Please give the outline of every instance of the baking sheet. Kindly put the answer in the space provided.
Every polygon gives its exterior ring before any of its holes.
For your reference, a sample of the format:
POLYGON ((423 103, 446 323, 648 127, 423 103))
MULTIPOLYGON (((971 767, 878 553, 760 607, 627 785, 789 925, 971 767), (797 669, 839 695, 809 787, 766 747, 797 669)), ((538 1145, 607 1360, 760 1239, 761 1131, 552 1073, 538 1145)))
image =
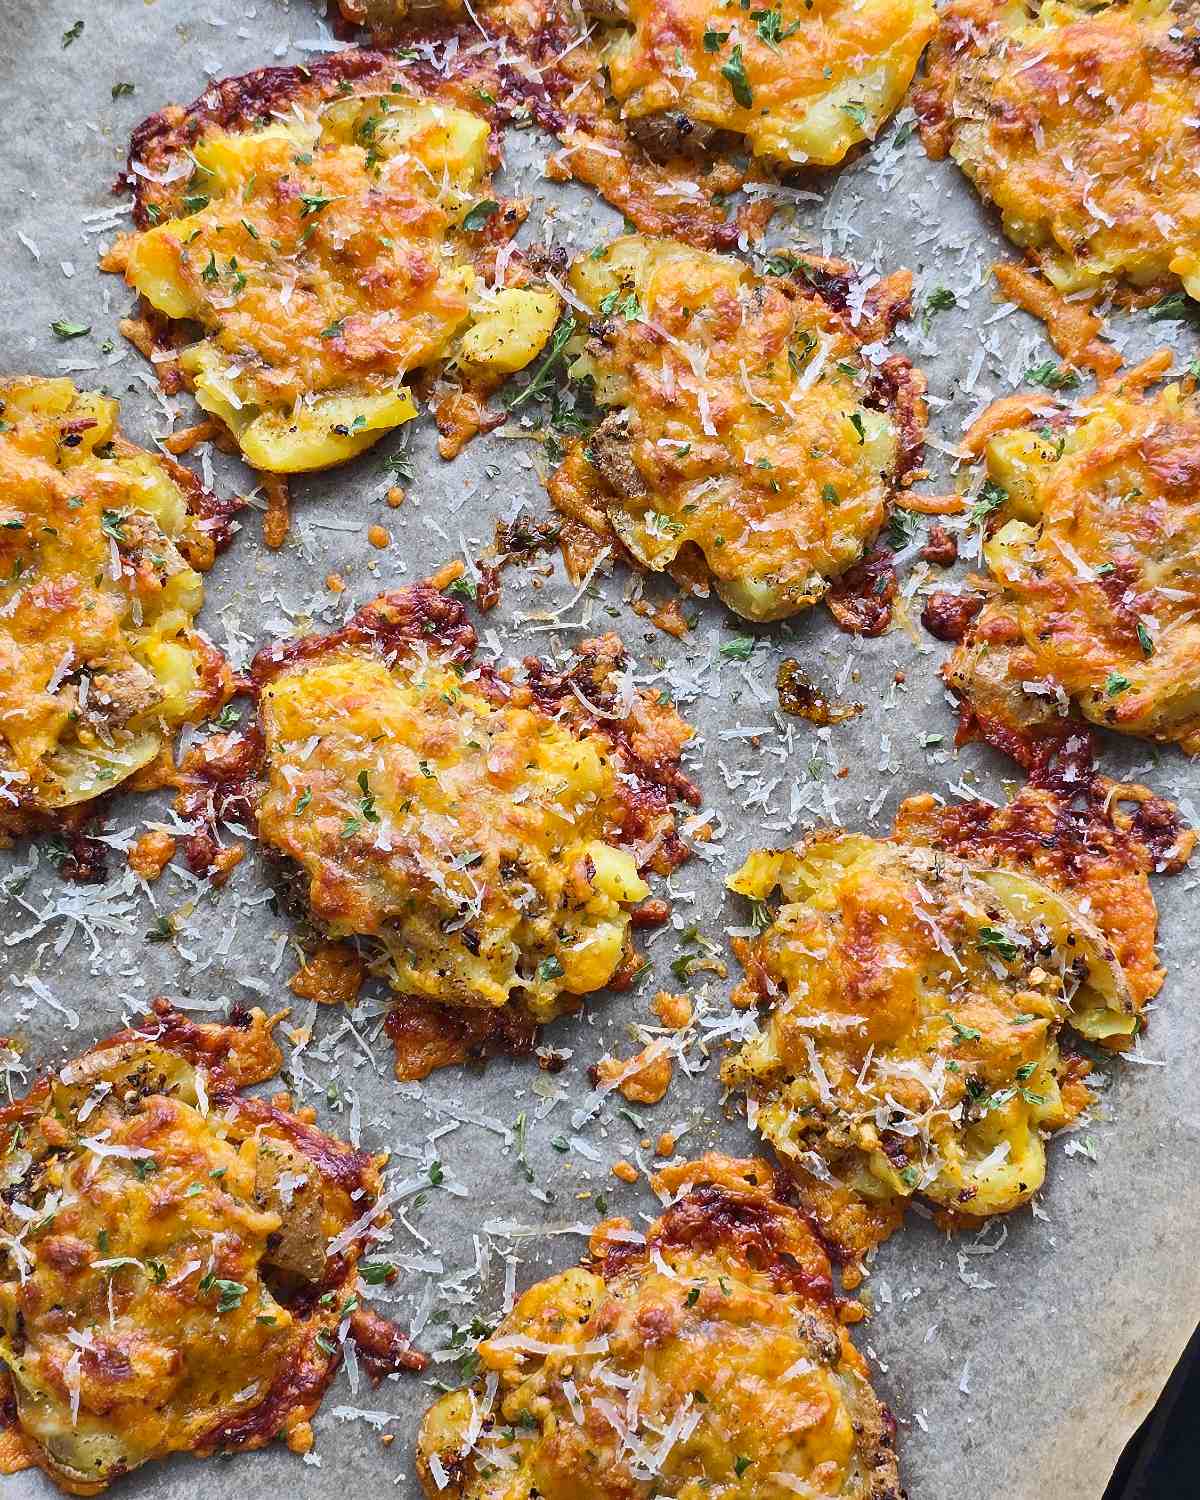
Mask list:
MULTIPOLYGON (((1098 1500, 1121 1448, 1153 1402, 1200 1316, 1200 1261, 1189 1242, 1199 1213, 1200 1025, 1190 988, 1200 941, 1189 874, 1157 885, 1169 979, 1152 1015, 1142 1063, 1115 1063, 1091 1124, 1053 1147, 1041 1201, 974 1238, 947 1239, 916 1217, 882 1249, 865 1289, 877 1311, 856 1335, 899 1422, 902 1471, 912 1500, 955 1500, 962 1495, 1098 1500)), ((551 628, 520 615, 563 608, 573 594, 564 579, 509 572, 502 607, 484 620, 484 638, 509 655, 560 649, 588 629, 620 629, 647 680, 670 681, 700 734, 690 765, 724 834, 673 879, 678 926, 696 922, 714 940, 747 918, 720 880, 755 843, 782 843, 816 820, 884 832, 901 797, 924 789, 999 797, 1014 768, 978 746, 952 753, 953 716, 936 674, 945 649, 920 632, 858 642, 838 632, 822 610, 760 634, 749 662, 721 659, 718 648, 746 630, 718 608, 707 607, 684 643, 655 632, 624 605, 630 575, 602 579, 551 628), (783 655, 797 655, 813 677, 867 704, 863 717, 828 732, 774 719, 774 670, 783 655), (738 731, 764 729, 757 751, 738 731)), ((308 58, 335 44, 310 0, 2 1, 4 55, 0 62, 0 199, 5 206, 0 367, 9 372, 63 373, 121 396, 125 432, 144 444, 191 419, 189 401, 163 403, 145 364, 116 333, 128 293, 93 265, 119 218, 109 191, 133 124, 166 102, 192 100, 211 78, 308 58), (92 324, 91 335, 63 343, 49 331, 55 317, 92 324), (63 35, 81 18, 84 32, 64 48, 63 35)), ((649 946, 656 976, 551 1029, 546 1039, 574 1054, 555 1081, 525 1061, 442 1071, 420 1086, 393 1083, 379 991, 367 991, 351 1030, 340 1010, 316 1015, 313 1041, 288 1063, 302 1102, 317 1104, 324 1125, 392 1152, 401 1176, 438 1157, 445 1181, 412 1201, 387 1255, 410 1267, 381 1309, 425 1321, 418 1345, 443 1350, 452 1326, 500 1312, 507 1274, 521 1287, 576 1258, 602 1199, 637 1222, 658 1206, 644 1182, 630 1187, 608 1175, 612 1159, 635 1156, 643 1132, 611 1106, 575 1129, 570 1117, 588 1091, 586 1068, 607 1050, 632 1053, 631 1023, 653 1021, 647 1003, 680 948, 671 932, 649 946), (525 1112, 529 1184, 511 1130, 525 1112), (584 1142, 564 1156, 549 1141, 565 1133, 584 1142)), ((121 797, 113 804, 111 882, 102 889, 65 887, 29 846, 0 856, 0 1030, 20 1037, 30 1069, 80 1050, 165 992, 201 1019, 235 1000, 286 1005, 294 955, 253 852, 219 894, 173 867, 147 892, 126 872, 120 850, 148 823, 171 820, 163 797, 121 797), (177 944, 146 944, 155 916, 175 912, 177 944)), ((210 574, 203 624, 239 662, 271 636, 332 624, 382 589, 420 577, 467 544, 489 542, 495 518, 524 502, 544 511, 535 442, 503 431, 478 440, 451 466, 439 461, 426 419, 345 468, 294 482, 294 530, 281 554, 263 550, 254 514, 210 574), (415 465, 409 504, 387 511, 384 457, 405 444, 415 465), (379 520, 395 535, 384 553, 367 546, 366 527, 379 520), (337 601, 321 585, 330 571, 349 583, 337 601)), ((771 237, 850 255, 878 273, 906 264, 917 273, 919 303, 936 284, 953 288, 960 306, 909 328, 902 344, 930 374, 934 438, 952 446, 967 418, 1050 352, 1037 324, 994 303, 985 274, 1002 243, 962 179, 892 127, 857 163, 781 195, 791 206, 771 237)), ((199 1484, 212 1500, 288 1492, 319 1500, 365 1485, 416 1500, 410 1445, 433 1379, 457 1380, 452 1361, 373 1389, 341 1372, 316 1421, 316 1450, 304 1462, 281 1448, 194 1468, 190 1459, 146 1468, 120 1484, 121 1494, 183 1500, 199 1484)), ((500 188, 538 198, 526 231, 577 250, 619 230, 619 217, 587 192, 543 181, 544 138, 512 133, 500 188)), ((647 1135, 687 1124, 680 1150, 752 1151, 754 1143, 715 1082, 718 1041, 709 1067, 697 1042, 662 1105, 641 1111, 647 1135)), ((1182 756, 1112 740, 1105 769, 1199 803, 1200 777, 1182 756)), ((1186 358, 1195 352, 1190 330, 1138 316, 1113 319, 1132 356, 1171 338, 1186 358)), ((248 475, 236 462, 200 452, 222 493, 244 489, 248 475)), ((727 984, 710 983, 701 1009, 711 1027, 728 1015, 727 984)), ((35 1472, 2 1481, 13 1500, 51 1492, 35 1472)))

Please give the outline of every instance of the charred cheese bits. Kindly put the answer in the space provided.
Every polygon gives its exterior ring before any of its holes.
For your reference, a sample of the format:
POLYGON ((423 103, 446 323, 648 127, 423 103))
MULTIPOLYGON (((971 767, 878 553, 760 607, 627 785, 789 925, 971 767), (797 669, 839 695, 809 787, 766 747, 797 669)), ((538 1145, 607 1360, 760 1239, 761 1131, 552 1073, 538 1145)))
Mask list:
MULTIPOLYGON (((811 606, 860 558, 885 521, 892 494, 920 450, 923 384, 906 360, 895 356, 877 370, 863 361, 861 343, 888 321, 872 302, 856 329, 848 300, 856 291, 844 268, 779 254, 770 263, 779 274, 757 278, 741 262, 667 241, 630 235, 578 260, 570 273, 571 291, 596 315, 571 373, 593 379, 596 401, 609 412, 591 438, 576 442, 549 484, 557 508, 604 537, 617 539, 637 561, 656 571, 666 570, 699 593, 711 587, 732 610, 753 621, 777 620, 811 606)), ((909 280, 905 272, 881 295, 893 314, 906 298, 909 280)))
POLYGON ((599 0, 584 7, 615 23, 602 53, 614 94, 631 134, 658 155, 705 154, 717 131, 743 136, 752 153, 788 165, 835 166, 854 146, 871 139, 902 100, 937 21, 931 0, 868 0, 851 7, 834 0, 783 0, 774 6, 741 11, 706 0, 599 0))
POLYGON ((261 1011, 243 1015, 241 1025, 194 1025, 159 1001, 154 1016, 78 1057, 0 1114, 0 1370, 28 1458, 71 1494, 90 1495, 144 1463, 183 1451, 200 1454, 260 1447, 312 1416, 339 1361, 337 1331, 356 1283, 364 1220, 380 1188, 376 1160, 329 1138, 286 1109, 238 1094, 239 1086, 271 1076, 281 1060, 261 1011))
POLYGON ((136 186, 138 231, 122 240, 104 265, 121 272, 183 345, 177 365, 200 405, 227 426, 251 465, 277 474, 319 469, 347 460, 417 413, 405 380, 415 370, 451 359, 464 378, 496 383, 534 358, 557 322, 559 299, 546 288, 495 286, 481 273, 491 241, 485 231, 498 205, 487 193, 495 152, 488 120, 455 105, 417 95, 383 55, 347 53, 316 68, 268 70, 214 86, 190 111, 167 110, 147 121, 134 136, 130 160, 136 186), (199 325, 203 337, 188 343, 183 331, 199 325))
POLYGON ((260 839, 298 866, 314 921, 332 938, 363 936, 380 945, 380 968, 408 1006, 425 1002, 487 1014, 507 1008, 537 1024, 578 1006, 580 997, 614 980, 631 959, 630 913, 649 893, 643 870, 669 871, 687 855, 674 830, 672 798, 698 799, 677 766, 691 731, 671 708, 635 688, 622 645, 614 636, 584 642, 565 673, 530 658, 521 680, 472 664, 475 635, 458 602, 423 584, 382 597, 358 613, 343 631, 272 647, 255 661, 263 783, 255 803, 260 839))
POLYGON ((1162 373, 1170 358, 1160 356, 1069 412, 1052 412, 996 434, 986 446, 986 498, 994 507, 982 554, 997 585, 946 665, 946 676, 984 735, 1026 738, 1061 732, 1071 706, 1092 723, 1200 752, 1200 403, 1191 382, 1146 395, 1144 381, 1162 373))
POLYGON ((1194 123, 1200 104, 1195 55, 1200 36, 1194 15, 1162 0, 1088 4, 1049 0, 1034 6, 1015 0, 954 0, 941 12, 940 27, 930 52, 927 79, 915 99, 926 147, 935 158, 949 153, 984 196, 997 204, 1008 237, 1031 254, 1060 292, 1100 286, 1119 276, 1141 287, 1183 287, 1193 296, 1200 294, 1200 208, 1193 185, 1200 166, 1200 143, 1194 123))
POLYGON ((203 597, 201 576, 227 532, 227 511, 185 468, 127 442, 117 430, 118 402, 102 395, 77 391, 69 379, 0 379, 0 834, 18 832, 110 791, 168 748, 175 730, 218 709, 231 692, 225 659, 194 625, 203 597))
POLYGON ((827 1257, 800 1213, 773 1197, 774 1179, 766 1162, 711 1156, 658 1173, 654 1186, 675 1201, 642 1235, 623 1220, 606 1221, 593 1232, 586 1262, 529 1288, 492 1335, 478 1345, 479 1375, 473 1386, 444 1395, 427 1413, 418 1437, 417 1468, 427 1496, 449 1500, 592 1500, 669 1495, 678 1500, 779 1500, 791 1494, 845 1500, 901 1500, 892 1418, 872 1391, 864 1363, 840 1322, 827 1257))
POLYGON ((728 885, 759 903, 781 890, 784 902, 774 914, 761 907, 765 930, 738 948, 746 972, 734 1003, 766 1005, 762 1028, 723 1063, 722 1080, 747 1092, 751 1119, 796 1178, 806 1205, 852 1264, 896 1227, 909 1200, 921 1198, 959 1223, 976 1223, 1024 1204, 1043 1184, 1046 1166, 1044 1135, 1074 1121, 1090 1101, 1086 1062, 1062 1046, 1065 1029, 1103 1046, 1120 1049, 1138 1032, 1140 1010, 1162 980, 1153 963, 1154 910, 1142 866, 1089 852, 1090 827, 1068 836, 1072 815, 1056 797, 1033 791, 1004 811, 983 804, 938 816, 929 797, 902 810, 898 833, 889 840, 820 831, 792 850, 753 852, 728 885), (1116 913, 1102 897, 1115 886, 1128 898, 1116 913), (1135 969, 1128 975, 1117 953, 1118 942, 1135 969))

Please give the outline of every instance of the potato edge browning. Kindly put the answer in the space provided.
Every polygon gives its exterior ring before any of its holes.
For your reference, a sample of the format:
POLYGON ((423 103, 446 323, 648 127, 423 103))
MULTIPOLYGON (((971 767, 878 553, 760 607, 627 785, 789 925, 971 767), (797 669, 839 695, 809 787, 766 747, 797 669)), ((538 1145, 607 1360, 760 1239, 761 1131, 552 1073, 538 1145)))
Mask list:
POLYGON ((110 250, 101 267, 122 274, 140 295, 140 314, 122 329, 149 356, 166 389, 186 388, 254 467, 280 476, 344 463, 418 412, 408 382, 424 371, 448 457, 492 418, 485 409, 486 394, 535 358, 558 321, 559 297, 545 285, 533 285, 520 253, 496 256, 525 218, 526 204, 489 198, 491 172, 499 160, 491 116, 423 74, 420 82, 381 53, 347 51, 302 68, 270 68, 216 83, 190 107, 169 106, 143 122, 132 136, 126 180, 134 189, 135 230, 110 250))
POLYGON ((218 500, 185 466, 129 442, 119 431, 119 402, 97 392, 80 391, 68 377, 25 376, 0 379, 0 478, 5 500, 0 505, 0 604, 0 693, 5 729, 0 742, 0 843, 38 830, 76 837, 102 798, 121 782, 145 780, 160 760, 169 766, 171 733, 218 710, 232 693, 232 677, 223 656, 196 624, 203 598, 203 576, 230 536, 237 503, 218 500))
POLYGON ((346 1235, 380 1193, 380 1160, 333 1139, 277 1102, 240 1096, 239 1089, 274 1075, 281 1059, 262 1011, 238 1012, 228 1024, 196 1024, 159 999, 144 1021, 93 1046, 1 1111, 5 1270, 0 1275, 0 1351, 8 1426, 51 1479, 70 1494, 93 1494, 130 1469, 180 1450, 204 1455, 259 1447, 302 1426, 314 1414, 340 1360, 336 1330, 354 1291, 364 1234, 346 1235), (43 1217, 17 1216, 10 1205, 35 1194, 43 1217))
POLYGON ((1177 745, 1191 755, 1200 749, 1200 693, 1196 688, 1200 633, 1190 619, 1200 600, 1193 560, 1200 512, 1195 497, 1200 468, 1200 405, 1193 380, 1170 383, 1149 397, 1144 386, 1164 374, 1171 358, 1162 350, 1142 365, 1114 378, 1072 412, 1051 406, 1030 414, 1017 400, 979 418, 979 444, 986 467, 989 513, 983 552, 993 582, 978 598, 942 674, 964 706, 964 735, 975 732, 1028 761, 1036 741, 1062 739, 1082 718, 1103 728, 1177 745))
POLYGON ((427 1412, 417 1440, 417 1471, 427 1496, 460 1500, 514 1500, 532 1484, 553 1495, 570 1482, 581 1497, 648 1496, 665 1479, 675 1493, 721 1497, 782 1493, 778 1473, 851 1500, 901 1500, 893 1418, 870 1388, 866 1367, 841 1322, 828 1260, 802 1215, 777 1196, 784 1184, 762 1160, 736 1160, 716 1153, 662 1170, 652 1184, 668 1205, 643 1236, 634 1236, 626 1219, 606 1220, 594 1229, 583 1264, 531 1286, 478 1350, 482 1368, 471 1389, 448 1393, 427 1412), (628 1416, 625 1381, 634 1381, 637 1412, 628 1416), (490 1452, 504 1452, 516 1468, 491 1465, 490 1452))
POLYGON ((856 1286, 869 1252, 899 1226, 908 1200, 922 1197, 948 1227, 976 1226, 1027 1201, 1043 1184, 1046 1157, 1040 1139, 1078 1116, 1091 1100, 1087 1059, 1060 1046, 1064 1031, 1115 1051, 1129 1046, 1141 1028, 1141 1012, 1164 978, 1154 950, 1156 911, 1146 876, 1155 861, 1134 820, 1116 809, 1145 790, 1104 784, 1090 789, 1091 804, 1082 811, 1046 788, 1029 787, 1004 809, 982 803, 945 806, 931 796, 909 798, 899 809, 892 838, 881 841, 836 830, 815 833, 793 850, 757 851, 726 884, 759 903, 781 886, 784 902, 758 937, 734 941, 745 972, 733 1003, 768 1007, 763 1031, 724 1060, 721 1081, 747 1091, 753 1120, 796 1182, 803 1202, 856 1286), (828 950, 839 956, 823 969, 812 955, 828 950), (1091 906, 1086 917, 1076 903, 1085 894, 1091 906))
POLYGON ((927 152, 936 159, 950 154, 981 194, 999 208, 1005 233, 1034 260, 1059 291, 1068 293, 1125 282, 1127 298, 1158 294, 1181 285, 1191 296, 1200 290, 1200 224, 1190 198, 1197 157, 1189 118, 1195 113, 1195 22, 1160 0, 1142 0, 1092 7, 1051 0, 1032 14, 1013 0, 956 0, 944 8, 914 100, 927 152))
POLYGON ((919 462, 924 433, 924 380, 906 359, 896 355, 877 368, 862 362, 861 344, 885 338, 908 306, 912 277, 901 271, 870 290, 854 327, 855 275, 845 263, 777 251, 760 277, 739 262, 661 239, 629 235, 577 260, 570 275, 573 293, 596 315, 575 343, 571 374, 591 376, 604 418, 588 438, 575 440, 547 484, 555 507, 621 554, 652 571, 667 571, 682 588, 700 595, 714 590, 730 609, 758 623, 784 618, 812 606, 862 563, 901 485, 919 462))
POLYGON ((475 635, 462 604, 426 582, 383 596, 359 611, 341 631, 276 644, 259 653, 250 672, 259 719, 248 735, 214 737, 185 761, 179 811, 203 819, 231 808, 295 874, 313 920, 328 939, 364 938, 398 999, 388 1021, 401 1079, 422 1077, 435 1067, 494 1050, 531 1051, 539 1024, 577 1006, 596 988, 627 985, 636 969, 632 912, 650 892, 642 873, 667 874, 688 856, 675 826, 674 801, 696 806, 700 795, 680 770, 679 756, 692 733, 672 708, 633 688, 624 649, 615 635, 582 642, 564 671, 528 657, 519 672, 474 665, 475 635))

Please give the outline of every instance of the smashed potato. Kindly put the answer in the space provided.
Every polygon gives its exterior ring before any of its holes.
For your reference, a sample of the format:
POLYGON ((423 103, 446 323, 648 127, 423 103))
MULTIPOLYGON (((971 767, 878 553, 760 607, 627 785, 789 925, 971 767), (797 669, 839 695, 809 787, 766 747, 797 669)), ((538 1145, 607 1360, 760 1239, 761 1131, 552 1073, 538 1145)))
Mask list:
POLYGON ((894 837, 885 841, 842 832, 817 832, 793 850, 754 852, 727 884, 759 903, 780 888, 784 902, 758 937, 737 944, 746 973, 734 1002, 767 1006, 762 1030, 724 1061, 722 1080, 747 1092, 751 1120, 795 1176, 805 1204, 852 1266, 900 1223, 906 1203, 921 1197, 955 1222, 975 1223, 1020 1206, 1042 1188, 1046 1167, 1044 1136, 1075 1121, 1090 1102, 1087 1061, 1065 1046, 1070 1032, 1108 1049, 1127 1047, 1139 1030, 1142 1009, 1163 980, 1154 955, 1155 911, 1146 878, 1150 863, 1132 830, 1120 838, 1100 811, 1076 812, 1047 790, 1031 788, 1004 810, 980 803, 939 810, 931 798, 912 799, 901 808, 894 837))
POLYGON ((79 392, 68 378, 23 377, 0 380, 0 836, 39 826, 112 790, 169 748, 175 730, 220 708, 232 689, 224 657, 195 626, 204 594, 201 574, 228 533, 228 511, 181 465, 129 443, 117 430, 118 402, 97 393, 79 392))
POLYGON ((255 661, 262 782, 251 798, 261 840, 298 867, 312 918, 332 938, 364 936, 379 946, 378 967, 403 999, 399 1013, 428 1004, 480 1013, 514 1012, 535 1025, 579 1006, 579 998, 611 982, 631 960, 630 911, 650 893, 642 871, 668 872, 687 855, 674 830, 672 797, 697 798, 679 769, 679 755, 692 733, 672 709, 633 688, 623 648, 614 636, 583 642, 570 669, 559 675, 531 658, 521 680, 472 663, 475 636, 459 603, 425 584, 384 596, 360 611, 342 631, 268 648, 255 661))
POLYGON ((259 1010, 230 1025, 195 1025, 159 1000, 152 1016, 74 1059, 0 1114, 0 1384, 28 1457, 70 1494, 93 1495, 123 1473, 176 1452, 210 1453, 259 1447, 303 1425, 315 1411, 338 1363, 337 1329, 355 1289, 364 1235, 349 1232, 380 1192, 378 1161, 326 1136, 287 1110, 238 1091, 275 1073, 281 1057, 259 1010))
POLYGON ((1029 738, 1060 733, 1072 708, 1094 724, 1200 752, 1200 401, 1190 385, 1171 384, 1149 397, 1143 382, 1164 368, 1160 357, 1070 410, 1052 412, 998 431, 986 445, 987 497, 993 508, 983 554, 996 585, 945 666, 945 677, 985 737, 1029 738))
POLYGON ((138 128, 131 150, 138 230, 120 241, 104 262, 141 294, 167 344, 184 344, 159 373, 187 382, 198 402, 232 433, 246 459, 259 469, 284 475, 343 463, 418 413, 406 380, 420 368, 461 364, 463 378, 494 385, 535 358, 557 321, 558 298, 548 289, 491 283, 496 237, 508 237, 520 221, 517 212, 493 218, 500 205, 487 195, 496 149, 488 120, 462 107, 418 94, 382 54, 346 53, 311 68, 266 70, 217 85, 188 111, 168 109, 138 128), (199 324, 203 337, 189 343, 183 330, 199 324))
POLYGON ((905 304, 910 278, 898 275, 854 325, 852 279, 843 268, 782 254, 772 258, 773 275, 757 277, 741 262, 667 241, 629 236, 577 260, 570 274, 571 290, 595 315, 571 371, 594 382, 595 399, 608 413, 589 439, 576 441, 549 483, 559 510, 623 546, 634 559, 654 571, 667 570, 697 593, 712 589, 735 612, 756 622, 780 619, 812 606, 859 560, 887 517, 892 494, 919 454, 923 427, 922 380, 898 355, 876 369, 862 359, 861 344, 905 304))
POLYGON ((480 1374, 473 1386, 443 1395, 426 1414, 417 1442, 417 1470, 429 1500, 521 1500, 535 1493, 551 1500, 676 1496, 680 1500, 752 1500, 789 1494, 854 1500, 900 1500, 893 1420, 871 1390, 865 1365, 838 1319, 828 1260, 800 1213, 774 1198, 774 1178, 766 1162, 711 1155, 658 1173, 653 1185, 675 1199, 642 1236, 624 1220, 606 1221, 593 1232, 586 1262, 531 1287, 478 1350, 480 1374))
POLYGON ((1119 278, 1143 288, 1182 288, 1200 296, 1200 206, 1194 188, 1200 153, 1194 121, 1199 103, 1194 57, 1199 37, 1194 13, 1163 0, 1117 0, 1100 4, 1052 0, 953 0, 942 10, 925 80, 914 97, 927 149, 937 158, 949 153, 985 197, 996 204, 1007 236, 1030 254, 1057 289, 1066 292, 1102 287, 1119 278))

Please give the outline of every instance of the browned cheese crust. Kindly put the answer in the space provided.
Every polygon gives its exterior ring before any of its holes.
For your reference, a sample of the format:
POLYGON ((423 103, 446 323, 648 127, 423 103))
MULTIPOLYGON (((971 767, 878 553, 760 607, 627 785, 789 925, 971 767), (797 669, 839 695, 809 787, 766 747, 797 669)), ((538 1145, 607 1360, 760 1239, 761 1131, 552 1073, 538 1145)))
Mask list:
POLYGON ((203 1455, 258 1447, 306 1428, 340 1360, 338 1324, 351 1313, 365 1230, 355 1230, 381 1190, 377 1159, 331 1138, 280 1102, 243 1097, 239 1090, 273 1075, 281 1059, 262 1012, 243 1012, 228 1024, 199 1026, 158 1000, 151 1015, 68 1063, 0 1112, 0 1373, 13 1434, 5 1452, 19 1445, 64 1491, 91 1495, 141 1464, 182 1451, 203 1455))
POLYGON ((539 1023, 580 1005, 582 996, 603 986, 627 984, 638 964, 632 945, 632 912, 650 893, 643 872, 669 873, 687 856, 674 822, 673 801, 698 804, 698 794, 679 767, 691 731, 672 708, 633 686, 624 649, 615 635, 584 641, 563 671, 530 657, 520 673, 495 671, 474 663, 475 635, 461 603, 425 583, 383 596, 360 610, 341 631, 279 644, 260 653, 251 669, 258 721, 251 734, 215 737, 186 764, 183 807, 195 816, 226 808, 253 822, 266 846, 290 862, 312 918, 330 938, 367 938, 378 968, 401 997, 389 1022, 400 1076, 410 1078, 497 1045, 528 1051, 539 1023))
POLYGON ((624 1220, 608 1220, 594 1231, 585 1263, 531 1287, 478 1351, 481 1369, 474 1386, 443 1396, 426 1415, 417 1443, 417 1469, 429 1500, 522 1500, 535 1493, 551 1500, 644 1500, 663 1492, 684 1500, 778 1500, 792 1493, 849 1500, 901 1500, 892 1418, 870 1389, 866 1366, 842 1325, 827 1258, 800 1213, 777 1197, 778 1183, 766 1162, 711 1155, 658 1173, 653 1185, 671 1204, 641 1235, 624 1220))

